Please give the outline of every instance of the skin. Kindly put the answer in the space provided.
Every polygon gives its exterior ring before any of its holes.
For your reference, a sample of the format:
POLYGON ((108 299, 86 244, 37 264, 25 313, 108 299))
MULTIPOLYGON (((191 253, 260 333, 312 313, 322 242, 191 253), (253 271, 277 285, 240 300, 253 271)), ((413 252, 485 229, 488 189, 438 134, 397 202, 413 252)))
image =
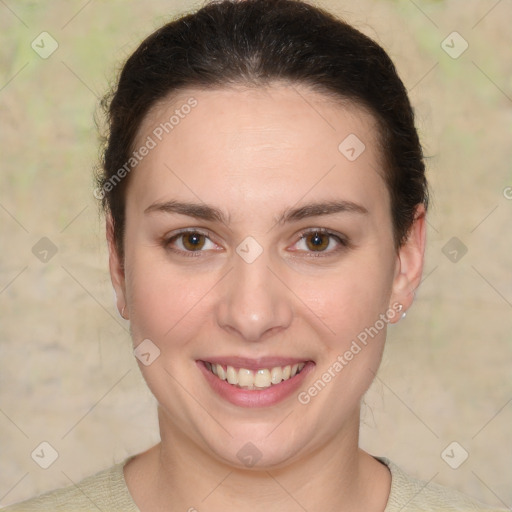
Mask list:
MULTIPOLYGON (((308 404, 300 404, 295 393, 275 406, 252 409, 233 405, 213 392, 195 363, 216 356, 288 356, 314 361, 315 366, 299 391, 307 390, 350 346, 353 340, 395 303, 408 310, 422 275, 425 241, 425 211, 420 205, 406 245, 394 247, 389 195, 378 169, 382 168, 374 119, 357 105, 343 104, 302 86, 276 83, 263 89, 186 90, 154 107, 141 125, 135 146, 139 147, 159 124, 193 96, 199 104, 132 171, 126 197, 125 269, 114 247, 111 218, 107 217, 110 269, 119 307, 129 317, 134 347, 148 338, 160 349, 160 356, 148 367, 139 362, 142 374, 158 402, 161 442, 129 462, 124 469, 128 489, 141 511, 180 510, 222 511, 229 509, 272 512, 307 510, 344 511, 385 510, 391 481, 389 469, 358 447, 360 403, 380 364, 387 328, 383 328, 308 404), (276 225, 275 218, 286 209, 313 201, 348 200, 365 208, 367 213, 343 212, 276 225), (228 223, 163 212, 143 213, 151 204, 172 200, 212 204, 226 215, 228 223), (199 257, 187 257, 170 249, 193 252, 182 236, 166 247, 165 242, 183 228, 206 230, 212 236, 201 240, 199 257), (302 230, 323 227, 350 240, 347 247, 323 234, 323 252, 315 251, 312 234, 301 239, 302 230), (364 142, 366 150, 352 163, 337 148, 351 132, 364 142), (249 235, 262 247, 263 253, 250 265, 236 253, 236 247, 249 235), (237 452, 250 441, 262 455, 257 464, 249 469, 238 459, 237 452)), ((398 312, 389 323, 400 320, 398 312)))

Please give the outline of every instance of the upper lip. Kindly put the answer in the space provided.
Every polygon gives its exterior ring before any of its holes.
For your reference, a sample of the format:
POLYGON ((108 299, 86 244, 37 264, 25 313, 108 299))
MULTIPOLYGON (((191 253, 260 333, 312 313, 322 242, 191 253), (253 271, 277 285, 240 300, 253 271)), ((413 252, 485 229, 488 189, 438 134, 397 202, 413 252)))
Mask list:
POLYGON ((219 364, 223 366, 231 366, 235 368, 243 368, 251 370, 255 370, 263 368, 272 368, 274 367, 292 365, 309 361, 308 358, 275 357, 270 356, 258 358, 248 358, 236 356, 228 356, 224 357, 208 357, 201 360, 215 364, 219 364))

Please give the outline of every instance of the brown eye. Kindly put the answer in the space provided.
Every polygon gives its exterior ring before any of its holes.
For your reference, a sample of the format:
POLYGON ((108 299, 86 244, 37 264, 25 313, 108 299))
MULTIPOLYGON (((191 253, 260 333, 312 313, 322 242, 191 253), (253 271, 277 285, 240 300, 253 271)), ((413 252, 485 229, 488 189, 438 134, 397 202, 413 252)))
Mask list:
POLYGON ((310 230, 301 233, 301 237, 297 243, 299 252, 303 252, 310 255, 314 253, 319 256, 326 256, 333 255, 341 250, 349 247, 349 242, 344 236, 333 233, 323 228, 316 229, 310 230))
POLYGON ((305 235, 306 245, 313 251, 323 251, 329 246, 330 240, 329 235, 323 233, 317 232, 313 232, 305 235), (310 240, 310 242, 307 241, 310 240))
POLYGON ((165 248, 182 255, 190 256, 195 255, 199 256, 200 254, 208 251, 209 250, 215 250, 215 245, 211 240, 209 235, 196 230, 189 230, 187 231, 183 231, 165 240, 163 244, 165 248))
POLYGON ((186 233, 180 235, 182 238, 182 243, 186 250, 194 251, 202 249, 204 245, 206 236, 202 234, 194 232, 186 233))

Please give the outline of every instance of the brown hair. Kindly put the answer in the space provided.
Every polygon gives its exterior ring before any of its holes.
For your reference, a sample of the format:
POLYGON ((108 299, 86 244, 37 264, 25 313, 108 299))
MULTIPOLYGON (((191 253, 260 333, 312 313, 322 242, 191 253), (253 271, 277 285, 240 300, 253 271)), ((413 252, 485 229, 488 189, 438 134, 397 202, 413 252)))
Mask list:
POLYGON ((406 241, 418 204, 428 205, 428 192, 423 154, 414 122, 414 114, 405 88, 389 56, 378 44, 345 22, 324 10, 300 0, 218 0, 207 4, 196 12, 187 14, 163 26, 146 38, 124 64, 116 87, 101 101, 108 123, 101 162, 96 178, 102 208, 113 216, 114 238, 120 259, 124 261, 125 192, 129 176, 114 181, 130 159, 138 129, 150 108, 170 94, 189 88, 225 87, 240 84, 259 87, 280 81, 306 85, 341 100, 348 100, 368 110, 376 118, 379 128, 381 149, 385 163, 384 176, 390 194, 395 246, 399 247, 406 241))

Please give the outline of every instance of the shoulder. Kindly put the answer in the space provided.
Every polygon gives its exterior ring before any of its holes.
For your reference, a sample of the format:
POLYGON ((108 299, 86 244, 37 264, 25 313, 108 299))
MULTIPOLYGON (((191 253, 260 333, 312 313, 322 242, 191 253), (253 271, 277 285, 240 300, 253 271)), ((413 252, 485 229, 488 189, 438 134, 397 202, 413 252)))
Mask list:
POLYGON ((397 512, 448 511, 452 512, 459 511, 469 512, 474 511, 485 512, 505 510, 483 504, 475 499, 460 492, 440 485, 430 481, 426 482, 415 478, 407 474, 398 466, 385 457, 376 457, 379 461, 385 464, 390 469, 392 480, 390 493, 385 512, 397 512))
POLYGON ((110 512, 139 512, 129 493, 124 479, 123 468, 129 458, 121 462, 85 478, 76 484, 51 491, 25 501, 2 508, 0 512, 76 512, 97 511, 110 512))

